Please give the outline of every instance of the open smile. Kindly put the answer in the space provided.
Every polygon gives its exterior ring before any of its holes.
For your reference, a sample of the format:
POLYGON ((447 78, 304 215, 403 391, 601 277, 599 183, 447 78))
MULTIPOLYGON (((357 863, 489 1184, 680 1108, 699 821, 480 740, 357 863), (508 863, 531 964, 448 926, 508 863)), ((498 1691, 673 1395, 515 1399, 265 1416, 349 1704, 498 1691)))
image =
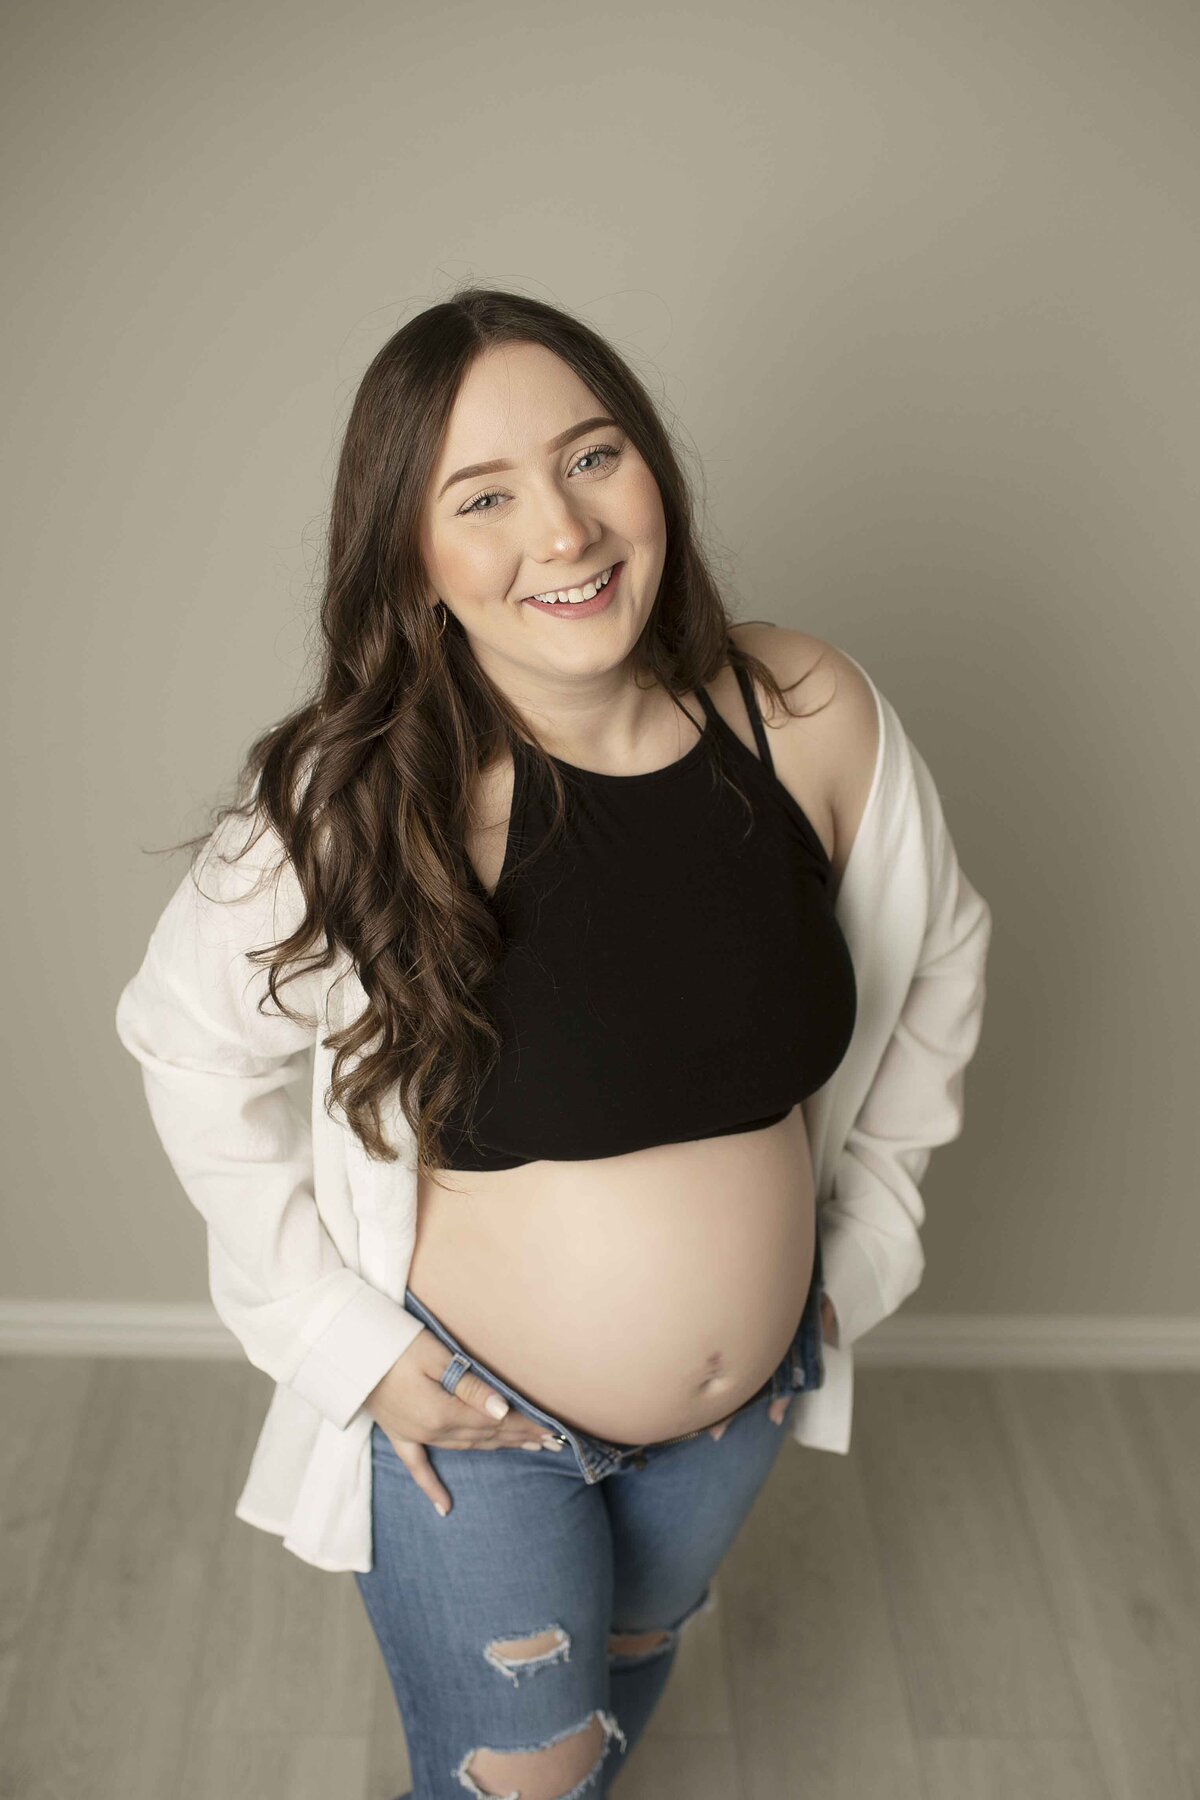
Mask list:
POLYGON ((527 597, 521 604, 530 606, 540 611, 574 617, 591 615, 602 611, 610 604, 624 567, 623 562, 617 562, 608 570, 599 571, 598 576, 578 587, 557 591, 567 595, 544 600, 536 596, 527 597), (588 594, 593 581, 604 575, 608 577, 603 586, 588 594))

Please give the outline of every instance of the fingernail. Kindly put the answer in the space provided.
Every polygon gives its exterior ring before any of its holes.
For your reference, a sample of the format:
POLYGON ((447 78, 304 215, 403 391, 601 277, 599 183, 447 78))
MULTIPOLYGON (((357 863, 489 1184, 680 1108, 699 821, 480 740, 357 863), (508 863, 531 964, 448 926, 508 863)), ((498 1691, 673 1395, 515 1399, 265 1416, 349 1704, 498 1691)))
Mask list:
POLYGON ((442 1518, 447 1517, 448 1509, 442 1502, 434 1502, 436 1510, 442 1518))
POLYGON ((507 1415, 509 1408, 507 1402, 495 1395, 491 1395, 486 1403, 486 1410, 493 1418, 502 1419, 507 1415))

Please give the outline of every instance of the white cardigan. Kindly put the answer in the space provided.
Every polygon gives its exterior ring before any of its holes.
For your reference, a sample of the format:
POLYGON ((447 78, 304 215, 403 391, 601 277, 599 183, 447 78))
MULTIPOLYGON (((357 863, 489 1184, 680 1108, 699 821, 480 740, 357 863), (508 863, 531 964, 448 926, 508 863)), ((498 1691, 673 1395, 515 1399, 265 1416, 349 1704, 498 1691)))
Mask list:
MULTIPOLYGON (((415 1142, 397 1101, 384 1108, 384 1130, 402 1155, 392 1165, 369 1159, 338 1108, 324 1110, 334 1059, 320 1038, 361 1013, 367 1001, 349 958, 283 986, 286 1003, 319 1021, 308 1027, 254 1007, 267 988, 264 968, 243 962, 244 951, 272 944, 299 922, 303 909, 298 884, 275 831, 269 828, 245 858, 226 867, 209 854, 195 875, 187 871, 155 926, 141 967, 121 993, 116 1014, 117 1035, 140 1064, 152 1122, 189 1200, 206 1220, 211 1300, 250 1361, 276 1383, 235 1512, 244 1521, 281 1536, 285 1548, 322 1570, 372 1569, 370 1417, 361 1403, 423 1327, 402 1305, 417 1223, 415 1142)), ((825 1385, 796 1397, 790 1434, 802 1445, 844 1453, 850 1448, 854 1343, 912 1295, 923 1275, 921 1182, 934 1147, 958 1137, 964 1119, 964 1072, 980 1038, 992 915, 959 867, 933 779, 894 710, 868 676, 879 714, 879 745, 872 785, 835 905, 857 975, 858 1017, 846 1056, 826 1085, 803 1102, 820 1213, 825 1284, 837 1313, 839 1345, 825 1344, 825 1385)), ((230 851, 251 834, 244 818, 221 823, 207 847, 230 851)))

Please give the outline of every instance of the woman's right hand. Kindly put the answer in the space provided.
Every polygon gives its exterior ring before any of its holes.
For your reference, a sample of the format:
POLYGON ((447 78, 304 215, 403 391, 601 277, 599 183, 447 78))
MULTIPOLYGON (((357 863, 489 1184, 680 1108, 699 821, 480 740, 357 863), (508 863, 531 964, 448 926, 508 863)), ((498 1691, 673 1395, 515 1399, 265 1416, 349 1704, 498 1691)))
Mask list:
POLYGON ((542 1437, 542 1428, 513 1411, 507 1400, 471 1369, 462 1375, 452 1395, 440 1383, 453 1357, 435 1333, 424 1327, 363 1402, 366 1409, 383 1431, 416 1483, 440 1512, 448 1513, 452 1503, 428 1459, 425 1445, 448 1449, 495 1449, 519 1447, 538 1452, 544 1446, 558 1450, 563 1446, 542 1437), (505 1417, 494 1419, 486 1410, 489 1399, 498 1400, 507 1410, 505 1417))

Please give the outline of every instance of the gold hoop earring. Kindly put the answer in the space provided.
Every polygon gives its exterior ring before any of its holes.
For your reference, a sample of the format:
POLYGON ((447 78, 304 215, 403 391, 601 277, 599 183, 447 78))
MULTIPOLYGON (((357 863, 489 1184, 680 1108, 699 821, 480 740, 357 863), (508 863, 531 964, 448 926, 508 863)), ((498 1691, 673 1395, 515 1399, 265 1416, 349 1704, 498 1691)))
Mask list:
POLYGON ((438 633, 439 641, 444 636, 449 616, 448 610, 445 606, 444 602, 439 601, 438 604, 441 610, 441 625, 438 633))

